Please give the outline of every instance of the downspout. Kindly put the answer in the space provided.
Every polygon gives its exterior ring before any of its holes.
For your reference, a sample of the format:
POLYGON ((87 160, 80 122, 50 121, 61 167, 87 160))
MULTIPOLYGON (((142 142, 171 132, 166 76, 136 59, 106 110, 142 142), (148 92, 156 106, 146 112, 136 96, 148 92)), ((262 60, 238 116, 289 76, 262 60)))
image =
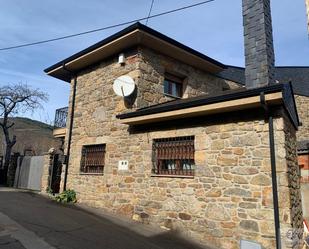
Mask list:
POLYGON ((64 70, 70 73, 70 75, 74 77, 73 84, 72 100, 70 117, 69 130, 68 135, 68 139, 66 163, 65 173, 64 180, 63 191, 67 190, 66 189, 68 172, 68 171, 70 155, 71 142, 72 138, 73 123, 75 106, 76 87, 77 81, 77 76, 75 72, 71 71, 66 68, 65 64, 63 64, 63 70, 64 70))
POLYGON ((276 242, 276 249, 281 249, 280 227, 279 205, 278 200, 277 181, 276 166, 276 162, 275 145, 274 132, 273 117, 271 112, 269 109, 265 100, 265 96, 264 92, 260 92, 260 102, 265 111, 266 117, 268 119, 269 135, 270 153, 271 165, 272 187, 273 200, 274 212, 275 230, 276 242))

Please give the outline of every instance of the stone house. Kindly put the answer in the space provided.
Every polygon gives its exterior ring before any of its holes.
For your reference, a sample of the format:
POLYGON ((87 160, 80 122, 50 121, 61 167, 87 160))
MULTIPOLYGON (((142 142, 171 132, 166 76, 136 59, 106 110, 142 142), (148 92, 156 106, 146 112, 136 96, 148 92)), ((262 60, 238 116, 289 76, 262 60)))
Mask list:
MULTIPOLYGON (((296 145, 296 132, 300 123, 291 84, 271 84, 273 79, 270 71, 258 66, 257 62, 246 61, 246 68, 255 67, 250 74, 246 73, 246 88, 235 80, 222 77, 221 73, 228 69, 225 65, 194 50, 140 23, 137 23, 46 69, 45 73, 72 84, 71 91, 67 127, 54 132, 59 137, 64 136, 67 159, 62 182, 66 188, 76 189, 79 202, 127 216, 141 222, 156 224, 177 231, 182 235, 216 248, 239 248, 242 240, 255 242, 266 248, 276 248, 280 240, 284 248, 293 248, 293 241, 300 241, 302 236, 302 208, 296 145), (134 81, 134 92, 128 96, 118 96, 113 87, 114 81, 124 74, 134 81), (285 236, 288 231, 293 232, 291 237, 285 236)), ((265 52, 265 46, 271 38, 260 36, 259 51, 265 52)), ((128 82, 124 82, 121 89, 123 93, 128 82)), ((268 59, 274 56, 268 51, 268 59)))
MULTIPOLYGON (((301 125, 296 133, 297 141, 298 158, 298 162, 300 169, 300 177, 302 193, 304 217, 309 221, 309 67, 298 67, 295 66, 291 67, 275 67, 275 78, 276 82, 291 82, 293 88, 294 96, 301 125)), ((231 66, 227 66, 225 70, 219 74, 224 79, 239 83, 241 85, 245 85, 245 69, 240 67, 231 66)))

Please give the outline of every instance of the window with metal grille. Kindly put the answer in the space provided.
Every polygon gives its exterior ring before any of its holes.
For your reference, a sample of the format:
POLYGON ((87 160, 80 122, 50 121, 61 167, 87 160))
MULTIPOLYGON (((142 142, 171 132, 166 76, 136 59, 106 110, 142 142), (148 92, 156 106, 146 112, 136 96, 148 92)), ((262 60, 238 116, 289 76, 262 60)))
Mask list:
POLYGON ((186 137, 165 138, 159 139, 155 139, 153 143, 153 173, 161 175, 177 175, 194 176, 194 136, 184 136, 186 137))
POLYGON ((99 144, 97 145, 87 145, 83 146, 82 150, 81 165, 81 172, 84 173, 103 173, 105 161, 105 145, 103 144, 99 144))

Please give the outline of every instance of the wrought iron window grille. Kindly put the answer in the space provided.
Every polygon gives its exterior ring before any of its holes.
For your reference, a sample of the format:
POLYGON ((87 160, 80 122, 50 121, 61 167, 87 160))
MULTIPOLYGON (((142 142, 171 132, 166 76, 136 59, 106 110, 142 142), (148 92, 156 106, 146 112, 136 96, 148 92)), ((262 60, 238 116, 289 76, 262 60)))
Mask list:
POLYGON ((81 165, 80 169, 81 173, 98 174, 102 174, 104 170, 105 162, 105 144, 100 144, 98 145, 86 145, 82 147, 81 165))
POLYGON ((194 136, 186 136, 182 137, 167 138, 157 139, 153 140, 153 174, 164 175, 170 175, 193 176, 194 174, 194 169, 195 165, 194 156, 195 149, 194 148, 194 136))

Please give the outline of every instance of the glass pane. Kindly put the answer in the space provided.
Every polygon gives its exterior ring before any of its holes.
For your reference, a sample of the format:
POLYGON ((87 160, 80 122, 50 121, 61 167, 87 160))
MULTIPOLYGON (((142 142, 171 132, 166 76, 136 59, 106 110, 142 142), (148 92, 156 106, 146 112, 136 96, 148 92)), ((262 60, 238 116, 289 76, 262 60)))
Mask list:
POLYGON ((194 160, 183 160, 182 163, 182 169, 185 170, 193 170, 194 168, 194 160))
POLYGON ((178 84, 177 82, 176 86, 177 88, 177 92, 176 96, 178 97, 182 97, 182 84, 178 84))
POLYGON ((178 83, 176 83, 172 81, 165 79, 164 82, 164 93, 167 94, 178 97, 181 97, 182 93, 181 92, 182 85, 178 83))
POLYGON ((177 89, 177 85, 175 83, 171 83, 172 85, 172 93, 170 93, 174 96, 178 96, 177 89))
POLYGON ((166 167, 170 170, 176 169, 176 165, 175 165, 174 161, 170 160, 170 162, 169 160, 167 166, 169 167, 166 167))

